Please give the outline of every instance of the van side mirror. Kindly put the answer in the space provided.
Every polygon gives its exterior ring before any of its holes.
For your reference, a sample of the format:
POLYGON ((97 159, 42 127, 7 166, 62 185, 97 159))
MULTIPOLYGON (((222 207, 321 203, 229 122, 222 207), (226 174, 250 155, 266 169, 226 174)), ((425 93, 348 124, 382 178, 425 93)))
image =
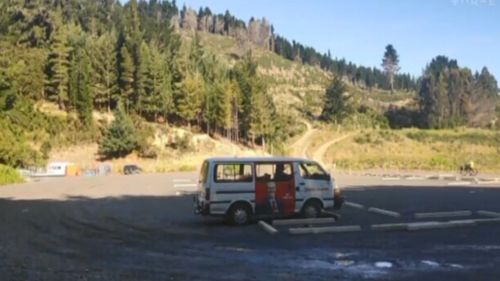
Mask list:
POLYGON ((327 173, 326 175, 326 179, 329 180, 331 180, 331 174, 327 173))

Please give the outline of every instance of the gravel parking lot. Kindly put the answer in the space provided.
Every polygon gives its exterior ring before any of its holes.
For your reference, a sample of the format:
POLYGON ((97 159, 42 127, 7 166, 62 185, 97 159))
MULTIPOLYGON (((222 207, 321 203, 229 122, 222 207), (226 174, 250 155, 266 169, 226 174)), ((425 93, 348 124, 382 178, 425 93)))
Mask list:
POLYGON ((500 189, 498 185, 485 185, 449 186, 445 180, 387 181, 380 178, 342 175, 337 178, 348 201, 362 205, 363 209, 346 206, 339 213, 342 217, 336 226, 361 225, 360 232, 291 236, 283 227, 277 235, 272 236, 264 232, 255 224, 239 227, 228 226, 219 218, 204 218, 193 215, 191 192, 195 189, 196 173, 171 173, 171 174, 43 179, 37 182, 0 187, 0 280, 264 280, 500 280, 500 223, 483 224, 467 227, 417 231, 377 231, 370 228, 374 224, 424 221, 415 217, 415 213, 471 210, 470 219, 483 217, 476 212, 481 209, 500 213, 500 189), (399 213, 401 217, 393 217, 368 211, 369 206, 399 213))

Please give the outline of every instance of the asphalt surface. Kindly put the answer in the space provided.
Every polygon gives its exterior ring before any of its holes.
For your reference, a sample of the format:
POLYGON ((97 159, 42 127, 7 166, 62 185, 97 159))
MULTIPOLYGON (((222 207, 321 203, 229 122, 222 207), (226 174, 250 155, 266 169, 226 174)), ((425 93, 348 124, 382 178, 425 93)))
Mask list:
POLYGON ((345 206, 339 213, 342 217, 336 225, 361 225, 361 232, 293 236, 288 234, 286 227, 280 227, 278 235, 270 236, 255 224, 239 227, 227 225, 220 219, 195 216, 192 211, 192 198, 189 193, 194 190, 195 173, 178 173, 159 175, 114 176, 90 178, 52 179, 20 185, 0 187, 0 280, 428 280, 500 280, 500 223, 457 228, 419 231, 377 231, 369 229, 372 224, 423 221, 414 219, 414 213, 462 210, 472 210, 474 218, 481 218, 475 213, 478 209, 500 212, 500 185, 478 186, 448 186, 446 181, 385 181, 375 177, 338 176, 338 184, 344 187, 344 196, 351 202, 365 205, 365 210, 345 206), (398 212, 403 216, 396 218, 368 212, 366 207, 375 207, 398 212))

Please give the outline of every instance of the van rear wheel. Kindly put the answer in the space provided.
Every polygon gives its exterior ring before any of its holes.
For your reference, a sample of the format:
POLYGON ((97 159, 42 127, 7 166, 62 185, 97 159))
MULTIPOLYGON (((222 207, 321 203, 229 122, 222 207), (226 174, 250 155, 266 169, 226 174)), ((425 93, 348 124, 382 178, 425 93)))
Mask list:
POLYGON ((231 224, 238 225, 243 225, 247 224, 250 220, 251 216, 251 212, 249 207, 247 205, 243 204, 235 204, 235 205, 231 207, 227 214, 227 219, 231 224))
POLYGON ((302 216, 306 218, 316 218, 320 216, 321 210, 321 206, 319 202, 314 201, 310 201, 306 203, 302 210, 302 216))

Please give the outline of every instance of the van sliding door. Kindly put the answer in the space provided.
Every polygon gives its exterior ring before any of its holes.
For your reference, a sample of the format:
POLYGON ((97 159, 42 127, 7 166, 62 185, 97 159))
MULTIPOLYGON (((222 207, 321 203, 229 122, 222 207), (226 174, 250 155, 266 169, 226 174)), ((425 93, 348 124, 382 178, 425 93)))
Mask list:
POLYGON ((256 173, 255 200, 255 210, 257 215, 286 215, 293 214, 295 209, 295 188, 293 168, 292 163, 286 162, 268 162, 264 163, 256 163, 255 167, 256 173))

